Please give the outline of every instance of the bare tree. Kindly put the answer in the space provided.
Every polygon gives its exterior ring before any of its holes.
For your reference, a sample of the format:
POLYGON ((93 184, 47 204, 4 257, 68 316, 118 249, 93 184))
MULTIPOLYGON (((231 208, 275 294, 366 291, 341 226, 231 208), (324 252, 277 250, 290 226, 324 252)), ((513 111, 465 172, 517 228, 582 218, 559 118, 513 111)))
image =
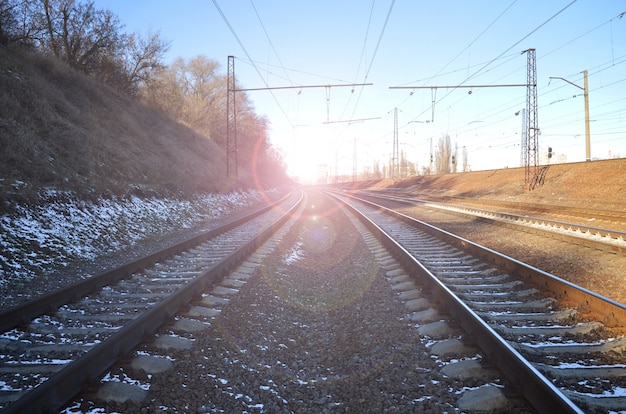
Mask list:
POLYGON ((139 84, 149 82, 154 76, 156 71, 164 67, 162 61, 165 54, 169 49, 170 43, 166 41, 161 37, 160 32, 149 32, 145 38, 137 34, 131 34, 128 38, 128 43, 125 64, 128 80, 128 88, 135 90, 139 84))
MULTIPOLYGON (((226 81, 225 76, 218 73, 219 64, 201 55, 187 61, 178 57, 171 65, 155 72, 149 81, 140 84, 140 95, 145 102, 166 112, 173 118, 192 127, 202 134, 215 139, 225 147, 226 115, 226 81)), ((245 102, 238 98, 238 106, 242 106, 245 102)))
MULTIPOLYGON (((220 68, 219 63, 204 56, 198 56, 189 60, 178 58, 168 67, 161 70, 150 80, 141 86, 140 93, 145 102, 164 110, 172 117, 214 140, 222 147, 226 148, 226 76, 218 72, 220 68)), ((238 93, 236 98, 238 155, 240 162, 249 164, 257 161, 269 148, 266 135, 267 127, 267 120, 257 115, 250 101, 245 93, 238 93)))
POLYGON ((383 178, 383 172, 381 168, 380 162, 377 158, 375 161, 374 159, 373 170, 373 178, 378 179, 383 178))
POLYGON ((400 177, 407 177, 417 175, 417 164, 412 162, 408 159, 406 151, 402 150, 400 153, 400 177))
POLYGON ((99 10, 95 8, 93 1, 79 3, 74 0, 40 0, 41 7, 36 19, 44 30, 45 36, 40 39, 40 45, 42 49, 50 51, 53 55, 68 63, 69 66, 88 74, 97 72, 104 57, 118 54, 124 44, 121 34, 121 25, 117 16, 108 10, 99 10))
POLYGON ((5 45, 9 43, 17 43, 32 46, 35 40, 41 36, 41 28, 34 23, 34 15, 38 5, 31 2, 20 0, 0 0, 0 44, 5 45))
POLYGON ((452 150, 451 143, 449 135, 445 135, 439 139, 438 149, 435 152, 435 168, 437 174, 442 174, 449 173, 451 170, 452 150))
POLYGON ((10 0, 0 0, 0 45, 7 45, 10 35, 10 31, 14 29, 17 25, 16 20, 16 12, 17 2, 10 0))
POLYGON ((144 37, 136 33, 120 36, 121 47, 114 53, 103 53, 98 73, 93 75, 119 90, 133 96, 137 96, 140 85, 148 83, 155 78, 158 71, 164 68, 163 58, 169 47, 169 43, 162 39, 158 32, 153 32, 144 37))
POLYGON ((452 155, 451 156, 451 167, 452 173, 456 173, 457 171, 457 167, 459 162, 458 155, 458 145, 456 142, 454 148, 452 155))

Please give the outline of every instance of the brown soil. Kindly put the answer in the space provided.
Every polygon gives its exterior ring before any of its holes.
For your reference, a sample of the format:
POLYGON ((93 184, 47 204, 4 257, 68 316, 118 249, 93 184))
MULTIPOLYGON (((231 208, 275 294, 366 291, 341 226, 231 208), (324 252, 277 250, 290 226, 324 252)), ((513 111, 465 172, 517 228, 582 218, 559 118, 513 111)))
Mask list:
POLYGON ((384 180, 361 183, 360 188, 377 189, 391 187, 432 195, 473 197, 539 203, 583 206, 607 209, 622 210, 626 209, 626 159, 622 159, 550 165, 546 174, 544 184, 531 191, 525 190, 525 168, 517 168, 439 175, 412 177, 400 180, 384 180))

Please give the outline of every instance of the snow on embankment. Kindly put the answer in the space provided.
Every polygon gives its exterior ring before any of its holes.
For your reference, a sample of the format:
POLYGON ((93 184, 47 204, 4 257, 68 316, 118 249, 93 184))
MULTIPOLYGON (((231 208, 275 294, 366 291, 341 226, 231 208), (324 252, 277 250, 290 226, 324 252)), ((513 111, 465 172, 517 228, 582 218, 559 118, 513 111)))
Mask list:
POLYGON ((0 287, 11 280, 27 280, 54 269, 62 268, 77 260, 92 260, 100 256, 124 250, 144 240, 151 239, 184 229, 189 229, 209 220, 214 219, 261 200, 261 194, 254 192, 236 192, 228 194, 214 194, 200 195, 190 199, 162 198, 141 198, 133 196, 125 198, 99 199, 95 202, 78 200, 71 197, 37 206, 17 206, 14 213, 0 215, 0 287))

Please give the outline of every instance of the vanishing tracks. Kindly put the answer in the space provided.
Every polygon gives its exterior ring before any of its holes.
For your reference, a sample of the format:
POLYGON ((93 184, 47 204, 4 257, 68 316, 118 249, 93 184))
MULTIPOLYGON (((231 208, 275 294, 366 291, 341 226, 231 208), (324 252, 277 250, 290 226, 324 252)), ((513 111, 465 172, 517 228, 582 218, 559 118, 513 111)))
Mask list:
MULTIPOLYGON (((604 412, 626 408, 626 401, 620 395, 626 387, 624 379, 626 339, 623 334, 626 312, 625 307, 567 282, 406 216, 360 201, 349 202, 365 215, 360 219, 401 265, 417 287, 414 298, 404 297, 412 306, 411 320, 425 320, 429 311, 416 305, 422 297, 448 315, 465 331, 456 340, 479 347, 488 362, 505 374, 515 391, 522 395, 540 412, 604 412)), ((38 412, 58 409, 80 390, 85 382, 99 377, 122 355, 126 354, 182 308, 212 289, 220 279, 266 240, 289 218, 302 197, 292 194, 271 209, 228 227, 127 266, 99 279, 7 311, 0 316, 2 360, 0 367, 0 380, 3 384, 0 407, 7 412, 38 412)), ((234 285, 245 282, 233 279, 234 285)))

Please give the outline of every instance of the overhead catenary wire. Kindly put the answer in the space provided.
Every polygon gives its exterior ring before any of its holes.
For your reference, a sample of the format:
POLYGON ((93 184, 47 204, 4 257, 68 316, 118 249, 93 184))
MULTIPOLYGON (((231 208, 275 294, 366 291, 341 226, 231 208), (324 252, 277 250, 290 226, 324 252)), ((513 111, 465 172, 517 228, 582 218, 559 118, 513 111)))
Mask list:
MULTIPOLYGON (((510 103, 503 103, 494 108, 495 112, 484 112, 481 119, 486 120, 492 116, 496 116, 502 113, 508 113, 522 104, 522 98, 510 100, 510 103)), ((606 62, 595 67, 593 72, 590 73, 590 78, 606 70, 611 69, 620 64, 626 63, 626 56, 623 56, 617 59, 624 59, 614 64, 610 62, 606 62)), ((568 85, 559 83, 550 89, 544 90, 538 97, 545 97, 561 89, 568 88, 568 85)), ((590 94, 593 94, 598 91, 624 81, 626 79, 621 79, 605 85, 594 87, 590 89, 590 94)), ((453 126, 449 129, 463 131, 463 122, 461 122, 459 126, 453 126)), ((539 105, 539 110, 544 109, 552 104, 553 100, 547 104, 539 105)), ((566 98, 560 99, 557 101, 564 101, 573 99, 573 95, 566 98)), ((582 78, 575 78, 574 81, 580 81, 582 78)), ((491 125, 490 122, 482 125, 485 126, 491 125)), ((495 123, 501 122, 501 119, 495 121, 495 123)), ((545 121, 542 126, 546 126, 545 121)), ((575 74, 580 76, 580 73, 575 74)), ((574 96, 580 95, 579 93, 574 96)))
MULTIPOLYGON (((364 59, 366 47, 371 25, 372 19, 374 12, 375 0, 372 0, 372 5, 370 9, 370 12, 366 29, 363 43, 358 63, 353 82, 356 83, 358 78, 362 63, 364 59)), ((345 112, 346 112, 350 102, 350 100, 348 100, 340 116, 340 119, 343 119, 345 112)))
MULTIPOLYGON (((608 20, 603 23, 599 24, 568 41, 562 44, 537 58, 541 60, 566 46, 571 44, 575 41, 580 39, 611 22, 622 17, 626 12, 623 12, 608 20)), ((590 77, 595 74, 597 74, 614 66, 624 63, 623 56, 617 58, 617 63, 615 57, 613 56, 611 61, 589 69, 590 77)), ((567 87, 567 85, 563 84, 554 89, 542 92, 539 97, 547 95, 556 90, 567 87)), ((571 77, 579 75, 579 72, 570 75, 566 75, 566 77, 571 77)), ((508 77, 512 72, 501 77, 500 79, 508 77)), ((591 92, 598 90, 595 87, 591 92)), ((521 67, 517 70, 526 69, 521 67)), ((541 105, 539 109, 543 108, 541 105)))
MULTIPOLYGON (((578 39, 582 37, 587 34, 592 33, 593 29, 592 30, 588 30, 581 35, 578 36, 574 39, 578 39)), ((594 27, 594 29, 600 27, 608 22, 620 17, 619 15, 602 24, 594 27)), ((500 107, 496 108, 498 113, 502 112, 501 107, 502 109, 502 106, 498 106, 500 107)), ((451 127, 448 129, 457 129, 460 127, 458 126, 453 126, 455 127, 451 127)), ((552 51, 555 51, 561 48, 563 46, 560 46, 556 48, 552 51)), ((486 114, 483 114, 483 118, 487 118, 489 117, 484 115, 486 114)), ((573 41, 570 41, 565 44, 569 44, 573 41)), ((496 123, 500 122, 500 120, 493 122, 496 123)), ((545 92, 541 94, 543 95, 547 94, 545 92)), ((567 85, 564 85, 560 87, 564 87, 567 85)), ((461 125, 461 129, 463 130, 463 128, 461 125)), ((608 67, 604 69, 609 69, 608 67)), ((614 63, 614 59, 613 57, 613 61, 614 63)), ((465 97, 467 97, 466 94, 465 97)), ((553 52, 548 52, 551 53, 553 52)), ((619 61, 618 64, 620 63, 619 61)))
MULTIPOLYGON (((502 16, 506 14, 509 10, 518 0, 514 0, 484 29, 463 49, 447 63, 437 72, 432 76, 434 77, 440 74, 444 70, 462 54, 467 50, 487 32, 502 16)), ((432 78, 429 78, 428 81, 432 80, 432 78)))
MULTIPOLYGON (((252 64, 259 77, 268 88, 269 86, 264 78, 261 73, 259 69, 253 62, 250 55, 245 47, 234 29, 221 9, 219 5, 216 0, 212 0, 213 4, 231 32, 242 49, 246 55, 248 59, 252 64)), ((289 117, 276 97, 270 89, 269 91, 275 102, 292 128, 294 125, 289 117)))
MULTIPOLYGON (((573 0, 558 11, 534 29, 528 33, 519 40, 510 46, 494 58, 489 61, 479 69, 459 83, 459 86, 463 85, 475 77, 494 62, 500 58, 511 50, 517 46, 522 42, 547 24, 574 4, 578 0, 573 0)), ((438 103, 448 97, 454 90, 454 88, 441 98, 434 103, 438 103)), ((424 114, 426 110, 413 119, 417 119, 424 114)))
MULTIPOLYGON (((395 3, 395 0, 392 0, 389 8, 382 28, 371 59, 363 79, 363 83, 366 83, 367 81, 373 65, 385 31, 395 3)), ((354 118, 354 116, 358 107, 363 90, 363 88, 360 88, 354 108, 350 118, 354 118)))
MULTIPOLYGON (((480 119, 485 119, 485 122, 479 126, 487 126, 501 122, 501 118, 512 117, 512 115, 504 112, 499 115, 493 113, 495 112, 504 111, 504 107, 507 106, 506 102, 503 106, 500 102, 501 102, 503 97, 508 102, 507 96, 498 93, 493 95, 499 101, 497 105, 493 105, 492 101, 483 98, 484 96, 489 94, 487 91, 482 94, 484 95, 478 95, 475 93, 479 91, 473 91, 475 92, 471 97, 466 94, 458 94, 449 96, 444 102, 440 110, 445 110, 444 107, 448 109, 449 113, 448 120, 448 130, 457 129, 462 133, 463 129, 467 123, 462 120, 457 120, 458 117, 457 112, 463 118, 471 118, 472 111, 467 111, 464 109, 467 104, 471 104, 477 102, 473 99, 480 96, 481 100, 481 105, 482 107, 480 111, 473 111, 474 115, 478 114, 480 117, 480 119), (454 98, 461 98, 458 101, 454 98), (486 102, 486 108, 484 107, 486 102)), ((378 61, 379 62, 375 61, 376 56, 372 59, 370 59, 372 56, 370 52, 372 48, 366 46, 370 40, 376 39, 376 37, 372 35, 373 33, 372 27, 377 27, 372 23, 376 21, 372 16, 372 11, 376 5, 376 16, 383 18, 385 17, 384 13, 387 11, 387 7, 389 7, 389 2, 382 7, 380 7, 382 2, 377 3, 373 0, 371 2, 366 4, 367 11, 361 9, 361 14, 362 18, 359 19, 363 21, 363 29, 366 27, 365 23, 367 23, 367 30, 363 30, 362 30, 360 34, 357 30, 356 36, 353 30, 352 35, 356 38, 356 41, 352 43, 360 43, 359 40, 363 41, 363 44, 352 45, 354 46, 358 46, 351 51, 354 52, 359 59, 360 60, 353 59, 354 63, 359 63, 356 69, 356 74, 355 79, 360 78, 360 76, 363 76, 364 69, 373 69, 371 60, 375 60, 374 61, 373 64, 378 66, 377 63, 381 63, 380 60, 382 59, 383 53, 388 45, 384 42, 380 42, 380 47, 378 51, 378 61), (384 6, 385 10, 382 10, 384 6), (359 53, 360 51, 360 55, 355 53, 359 53)), ((474 81, 466 81, 466 85, 470 88, 471 84, 489 84, 493 83, 491 79, 486 79, 489 77, 497 77, 504 76, 501 74, 511 70, 514 66, 518 66, 515 63, 509 67, 504 67, 504 70, 493 71, 495 66, 501 66, 506 64, 505 60, 509 62, 517 58, 519 52, 511 53, 506 53, 500 58, 496 60, 492 59, 484 60, 484 63, 482 65, 478 65, 474 64, 471 66, 460 68, 456 70, 465 79, 469 78, 474 73, 478 72, 475 78, 471 79, 474 81), (483 76, 486 74, 490 72, 497 73, 498 76, 483 76), (465 77, 464 70, 467 70, 469 76, 465 77), (476 83, 476 79, 480 76, 480 81, 476 83)), ((359 117, 364 116, 371 115, 375 116, 377 114, 366 114, 360 113, 364 109, 366 104, 365 100, 368 96, 367 91, 362 90, 357 94, 351 93, 353 94, 346 93, 344 96, 338 95, 340 99, 340 105, 337 105, 337 107, 344 110, 336 114, 330 113, 333 117, 336 115, 341 115, 335 119, 339 121, 344 120, 350 118, 347 116, 343 116, 350 113, 359 115, 359 117), (358 99, 355 105, 355 98, 359 95, 359 101, 358 99)), ((267 63, 270 68, 270 72, 266 73, 265 68, 262 63, 266 63, 264 62, 251 62, 253 61, 248 59, 244 60, 247 64, 256 65, 261 71, 262 75, 259 76, 263 79, 267 79, 267 83, 271 86, 273 82, 271 81, 272 75, 276 76, 280 76, 285 82, 279 82, 285 85, 291 84, 296 85, 298 82, 298 76, 294 75, 295 72, 288 68, 283 65, 280 57, 284 58, 286 56, 280 56, 276 55, 277 58, 280 64, 278 65, 270 65, 270 62, 267 63), (271 68, 279 68, 272 71, 271 68)), ((585 28, 578 33, 571 33, 577 36, 571 41, 571 37, 565 40, 569 41, 560 46, 553 43, 552 46, 559 46, 557 47, 551 48, 549 53, 559 53, 559 55, 564 54, 564 52, 560 53, 559 52, 564 46, 572 43, 576 40, 582 38, 590 33, 594 33, 594 37, 597 37, 599 35, 604 35, 604 30, 600 33, 598 33, 598 29, 604 26, 607 32, 605 37, 608 43, 608 26, 606 26, 607 22, 609 22, 615 19, 607 20, 605 16, 603 16, 606 21, 598 26, 597 21, 592 23, 593 28, 591 29, 585 28)), ((427 102, 422 102, 418 99, 413 98, 412 102, 409 102, 411 110, 407 110, 409 107, 409 105, 404 106, 405 113, 412 115, 419 113, 424 106, 427 102)), ((610 71, 606 76, 598 77, 597 83, 595 81, 593 85, 589 85, 593 88, 595 85, 595 89, 589 89, 592 94, 597 88, 599 84, 610 84, 615 78, 614 74, 610 71)), ((436 131, 446 128, 445 122, 441 122, 436 125, 432 128, 428 128, 428 129, 424 126, 417 128, 416 126, 416 131, 423 131, 432 134, 436 131)), ((549 96, 549 97, 539 103, 544 103, 544 108, 547 103, 554 101, 557 98, 550 99, 549 93, 551 90, 553 94, 557 89, 555 89, 554 86, 558 86, 554 83, 548 87, 540 92, 547 92, 547 95, 543 93, 540 95, 549 96)), ((615 49, 609 48, 608 51, 611 55, 610 55, 612 62, 618 63, 619 61, 618 57, 620 50, 619 44, 616 41, 615 49)), ((265 17, 263 13, 264 10, 260 7, 260 3, 250 0, 251 5, 252 3, 252 8, 258 8, 257 13, 259 19, 265 17)), ((448 67, 444 66, 438 69, 439 76, 443 73, 449 73, 452 71, 448 70, 453 65, 446 62, 447 66, 448 67)), ((462 56, 464 51, 467 51, 469 47, 472 47, 472 56, 475 52, 471 42, 467 43, 465 49, 461 49, 461 53, 457 53, 458 56, 462 56)), ((361 126, 353 126, 350 130, 351 135, 350 138, 356 133, 360 133, 359 128, 361 126)), ((372 71, 371 72, 367 71, 365 79, 374 79, 373 76, 378 74, 376 70, 376 73, 372 71)), ((520 100, 511 100, 510 104, 515 110, 519 110, 517 101, 521 101, 521 97, 520 100)), ((388 26, 387 33, 388 35, 390 33, 394 23, 396 19, 391 19, 388 26)), ((277 54, 276 52, 280 52, 280 47, 276 48, 273 46, 280 46, 280 43, 275 43, 270 45, 274 50, 274 54, 277 54)), ((509 79, 504 79, 499 82, 496 81, 495 83, 507 83, 507 81, 513 81, 513 84, 516 80, 514 76, 509 79)), ((312 68, 311 72, 306 72, 309 74, 316 71, 316 68, 321 67, 313 64, 307 67, 307 69, 312 68)), ((266 37, 272 34, 271 31, 272 27, 271 25, 264 25, 268 30, 266 30, 266 37)), ((560 91, 554 95, 560 94, 562 98, 563 96, 567 95, 565 90, 561 89, 560 91)), ((511 0, 505 4, 502 4, 502 8, 507 7, 505 6, 511 7, 511 0)), ((441 78, 441 84, 447 83, 450 79, 441 78)), ((559 70, 557 70, 558 73, 548 73, 553 74, 566 76, 568 75, 564 74, 559 70)), ((574 3, 574 2, 567 1, 560 5, 565 6, 574 3)), ((283 104, 284 104, 282 97, 287 95, 276 94, 283 104)), ((488 33, 488 27, 477 27, 488 33)), ((304 100, 311 95, 307 93, 302 95, 304 100)), ((328 74, 332 75, 336 71, 331 68, 328 74)), ((578 69, 574 66, 569 66, 569 70, 578 69)), ((333 90, 333 100, 338 100, 333 90)), ((563 106, 567 111, 569 108, 566 103, 563 106)), ((366 136, 369 143, 369 135, 362 134, 365 138, 366 136)), ((344 127, 344 131, 339 134, 340 137, 346 132, 344 127)), ((441 114, 444 115, 439 119, 443 121, 445 117, 445 114, 441 114)), ((381 125, 384 121, 379 122, 381 123, 376 123, 375 122, 376 126, 381 125)), ((617 34, 618 25, 615 25, 615 30, 617 34)), ((572 32, 565 32, 565 37, 572 32)), ((260 20, 262 26, 264 22, 266 24, 269 22, 267 21, 263 22, 260 20)), ((458 62, 458 57, 456 58, 457 63, 461 63, 461 67, 463 62, 458 62)), ((324 76, 313 73, 312 75, 317 76, 324 76)), ((442 101, 443 98, 438 98, 438 102, 442 101)), ((271 40, 277 40, 275 39, 267 39, 271 44, 271 40)), ((250 52, 254 52, 256 51, 250 48, 250 52)), ((556 11, 556 7, 552 6, 553 10, 556 11)), ((342 73, 339 77, 345 78, 342 73)), ((381 33, 380 28, 376 34, 381 33)), ((460 76, 454 76, 450 78, 457 78, 460 76)), ((237 34, 244 34, 241 32, 241 28, 238 28, 241 33, 237 34)), ((617 40, 621 35, 616 35, 617 40)), ((397 7, 395 7, 394 11, 398 11, 397 7)), ((572 26, 573 27, 579 27, 582 25, 572 26)), ((307 82, 303 77, 304 83, 308 83, 307 82)), ((549 16, 548 12, 546 11, 546 16, 549 16)), ((544 20, 540 20, 536 23, 542 22, 544 20)), ((308 82, 309 83, 316 83, 314 79, 313 82, 308 82)), ((514 3, 518 5, 521 3, 520 2, 514 3)), ((575 109, 576 105, 574 103, 573 108, 575 109)), ((559 19, 559 23, 564 19, 559 19)), ((440 92, 440 96, 445 94, 440 92)), ((328 132, 332 132, 329 127, 328 132)), ((606 52, 605 48, 601 51, 606 52)), ((337 69, 341 66, 336 65, 337 69)), ((479 42, 477 40, 476 43, 473 43, 474 45, 479 42)), ((375 81, 380 82, 377 78, 375 81)), ((399 6, 398 2, 395 6, 399 6)), ((246 45, 247 47, 251 47, 250 45, 246 45)), ((544 54, 539 58, 543 58, 544 54)), ((590 77, 592 74, 590 69, 590 71, 590 77)), ((619 27, 620 32, 622 27, 619 27)), ((264 50, 267 51, 267 46, 264 50)), ((261 61, 265 60, 262 57, 261 61)), ((451 62, 454 63, 454 58, 451 62)), ((245 37, 241 39, 246 40, 245 37)), ((576 78, 573 76, 572 80, 576 78)), ((305 119, 302 120, 307 123, 305 119)), ((424 79, 430 79, 428 78, 421 78, 424 79)), ((292 122, 295 123, 301 123, 299 122, 292 122)), ((473 38, 472 41, 476 41, 473 38)), ((500 49, 504 51, 504 48, 500 49)), ((567 87, 564 84, 563 87, 567 87)), ((333 107, 335 104, 333 101, 333 107)), ((561 108, 558 108, 560 112, 561 108)), ((556 113, 559 111, 555 111, 555 115, 556 113)), ((293 112, 289 112, 290 115, 293 112)), ((484 33, 482 36, 485 37, 484 33)), ((409 76, 412 77, 417 77, 415 76, 409 76)), ((572 98, 566 98, 569 99, 574 99, 572 98)), ((268 44, 266 42, 265 46, 268 44)), ((504 46, 509 46, 505 44, 504 46)), ((527 33, 525 32, 520 34, 527 33)), ((488 21, 492 23, 494 22, 488 21)), ((380 37, 378 40, 380 41, 380 37)), ((292 95, 288 95, 291 97, 292 95)), ((295 23, 291 22, 293 24, 295 23)), ((355 27, 351 26, 353 28, 355 27)))
POLYGON ((286 70, 274 45, 258 12, 255 5, 253 0, 250 0, 250 3, 259 22, 267 39, 269 44, 273 51, 280 65, 284 72, 286 77, 293 86, 293 83, 290 78, 286 70))
MULTIPOLYGON (((329 76, 302 70, 286 67, 282 67, 278 65, 271 64, 267 64, 268 67, 280 68, 290 72, 306 75, 341 83, 352 83, 346 80, 329 76)), ((238 60, 251 66, 258 64, 266 64, 265 62, 255 61, 250 61, 243 58, 239 58, 238 60)), ((282 79, 286 80, 294 85, 298 85, 298 82, 292 81, 288 78, 281 75, 275 72, 272 72, 272 75, 282 79)))

